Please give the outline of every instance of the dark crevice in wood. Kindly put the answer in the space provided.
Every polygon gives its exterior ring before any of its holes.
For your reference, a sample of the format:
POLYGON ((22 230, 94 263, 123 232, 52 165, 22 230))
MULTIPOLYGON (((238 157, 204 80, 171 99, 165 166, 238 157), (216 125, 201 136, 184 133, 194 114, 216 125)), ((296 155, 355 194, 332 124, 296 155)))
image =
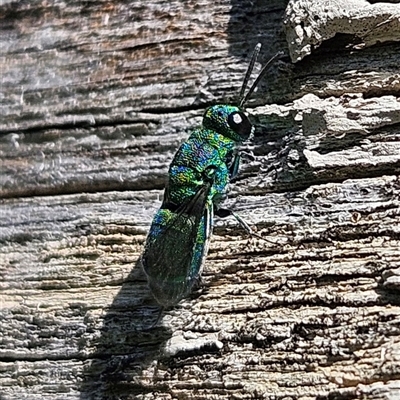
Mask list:
POLYGON ((134 125, 142 123, 144 124, 148 124, 152 123, 158 125, 161 121, 158 119, 139 119, 131 120, 125 119, 127 120, 114 120, 107 122, 103 121, 98 123, 91 123, 87 122, 74 123, 50 124, 46 125, 46 124, 23 128, 19 128, 18 130, 12 129, 0 130, 0 136, 5 136, 11 133, 16 133, 14 132, 32 134, 41 133, 45 133, 50 130, 71 131, 79 129, 85 129, 90 128, 92 129, 106 127, 117 127, 120 125, 125 126, 134 125))

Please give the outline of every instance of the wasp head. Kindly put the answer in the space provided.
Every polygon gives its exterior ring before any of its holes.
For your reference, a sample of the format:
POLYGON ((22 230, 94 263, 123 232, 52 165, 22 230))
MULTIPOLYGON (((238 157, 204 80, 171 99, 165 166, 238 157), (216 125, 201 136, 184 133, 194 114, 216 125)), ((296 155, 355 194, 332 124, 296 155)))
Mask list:
POLYGON ((253 132, 254 129, 248 118, 240 108, 236 106, 226 105, 215 105, 206 109, 203 120, 203 126, 208 129, 214 130, 220 134, 237 142, 242 142, 248 139, 253 132))

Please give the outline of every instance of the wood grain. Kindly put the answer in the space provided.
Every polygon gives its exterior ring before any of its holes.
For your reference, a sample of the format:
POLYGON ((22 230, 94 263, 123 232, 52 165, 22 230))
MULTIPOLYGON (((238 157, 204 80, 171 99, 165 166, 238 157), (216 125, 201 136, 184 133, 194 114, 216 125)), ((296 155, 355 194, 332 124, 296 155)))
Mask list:
MULTIPOLYGON (((400 397, 400 161, 399 46, 391 31, 368 32, 366 46, 360 46, 360 35, 342 34, 339 17, 358 18, 356 33, 370 25, 375 11, 380 19, 386 9, 399 6, 377 3, 362 15, 350 11, 343 2, 330 14, 331 1, 301 2, 302 10, 311 10, 315 37, 293 44, 293 40, 306 26, 292 16, 293 2, 179 1, 8 1, 1 3, 0 64, 1 68, 0 175, 0 399, 158 399, 396 399, 400 397), (156 323, 159 310, 148 289, 139 261, 150 222, 161 201, 168 166, 176 149, 194 127, 200 125, 204 108, 211 103, 235 101, 252 48, 259 40, 263 45, 261 63, 282 48, 287 55, 276 64, 246 107, 256 128, 255 137, 243 146, 245 153, 239 176, 231 184, 226 206, 238 212, 265 240, 248 236, 232 218, 217 219, 200 287, 156 323), (300 61, 292 65, 293 54, 314 42, 300 61)), ((365 3, 353 1, 351 11, 365 3)))

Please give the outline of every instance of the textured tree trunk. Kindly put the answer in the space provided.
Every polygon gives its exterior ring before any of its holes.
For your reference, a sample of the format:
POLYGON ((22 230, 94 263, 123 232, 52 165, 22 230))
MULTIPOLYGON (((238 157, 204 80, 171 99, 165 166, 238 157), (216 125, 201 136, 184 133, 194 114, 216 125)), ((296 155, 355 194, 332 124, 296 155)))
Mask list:
POLYGON ((6 0, 0 4, 1 47, 0 196, 0 291, 0 399, 147 399, 400 399, 400 5, 385 3, 370 4, 365 1, 172 1, 68 1, 6 0), (165 311, 156 325, 159 308, 152 298, 138 262, 152 217, 161 203, 168 165, 179 145, 200 122, 205 107, 216 102, 235 102, 254 44, 262 42, 260 64, 281 49, 286 56, 276 63, 246 107, 257 133, 244 148, 255 156, 245 158, 225 202, 267 240, 248 236, 233 218, 217 219, 200 287, 173 309, 165 311))

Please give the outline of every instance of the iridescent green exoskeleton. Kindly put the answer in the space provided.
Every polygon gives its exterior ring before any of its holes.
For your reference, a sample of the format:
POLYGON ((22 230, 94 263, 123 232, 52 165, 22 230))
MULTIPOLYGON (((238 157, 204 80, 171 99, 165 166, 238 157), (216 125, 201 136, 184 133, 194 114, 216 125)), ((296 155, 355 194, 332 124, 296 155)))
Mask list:
MULTIPOLYGON (((148 279, 149 286, 154 297, 163 308, 174 306, 189 293, 199 277, 206 257, 213 224, 213 215, 227 216, 234 214, 228 210, 219 208, 220 201, 226 194, 227 186, 231 178, 237 174, 239 165, 238 146, 250 137, 254 129, 244 112, 242 107, 271 63, 280 53, 273 57, 264 67, 246 95, 244 93, 262 44, 257 43, 240 92, 238 105, 215 105, 206 109, 201 127, 193 131, 189 138, 181 145, 174 157, 169 168, 167 184, 162 205, 153 220, 146 242, 142 260, 143 269, 148 279)), ((244 223, 238 217, 239 222, 244 223)))

